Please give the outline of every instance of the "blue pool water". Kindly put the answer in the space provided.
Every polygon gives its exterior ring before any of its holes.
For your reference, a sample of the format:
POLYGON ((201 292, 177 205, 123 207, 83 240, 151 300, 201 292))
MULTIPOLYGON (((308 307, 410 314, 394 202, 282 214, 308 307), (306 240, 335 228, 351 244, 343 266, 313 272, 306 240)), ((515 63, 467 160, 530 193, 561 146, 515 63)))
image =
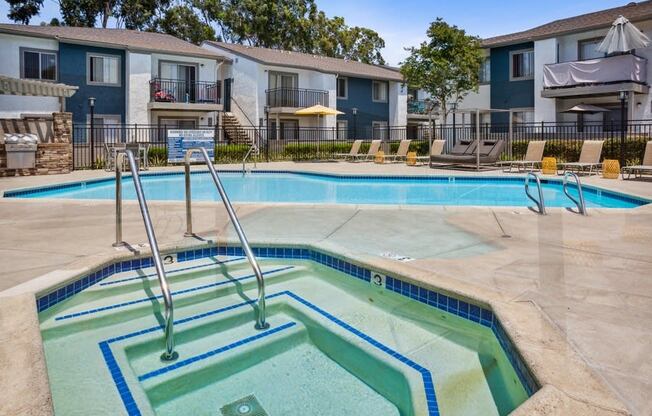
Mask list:
MULTIPOLYGON (((245 176, 238 172, 222 172, 220 176, 232 202, 295 203, 370 204, 437 205, 492 206, 532 206, 524 192, 524 179, 520 177, 455 177, 451 176, 393 177, 383 176, 363 177, 281 172, 254 172, 245 176)), ((112 178, 47 187, 7 192, 4 197, 86 199, 115 199, 115 183, 112 178)), ((150 200, 185 200, 183 173, 141 174, 146 197, 150 200)), ((618 208, 634 208, 651 202, 645 200, 592 187, 584 186, 584 193, 587 207, 618 208)), ((192 200, 218 200, 219 196, 208 172, 197 172, 192 174, 192 200)), ((546 206, 554 207, 574 207, 573 203, 564 195, 561 182, 542 180, 546 206)), ((126 175, 123 180, 123 198, 136 199, 131 179, 126 175)))

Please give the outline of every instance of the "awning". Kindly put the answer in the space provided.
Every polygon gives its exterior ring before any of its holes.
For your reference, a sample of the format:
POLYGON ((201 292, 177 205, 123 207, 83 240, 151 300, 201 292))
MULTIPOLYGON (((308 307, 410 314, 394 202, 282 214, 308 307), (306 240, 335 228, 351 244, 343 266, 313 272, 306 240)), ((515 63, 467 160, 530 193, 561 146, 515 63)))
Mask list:
POLYGON ((49 97, 54 97, 67 98, 73 96, 79 87, 57 83, 33 80, 14 78, 0 75, 0 94, 7 95, 32 96, 49 97))

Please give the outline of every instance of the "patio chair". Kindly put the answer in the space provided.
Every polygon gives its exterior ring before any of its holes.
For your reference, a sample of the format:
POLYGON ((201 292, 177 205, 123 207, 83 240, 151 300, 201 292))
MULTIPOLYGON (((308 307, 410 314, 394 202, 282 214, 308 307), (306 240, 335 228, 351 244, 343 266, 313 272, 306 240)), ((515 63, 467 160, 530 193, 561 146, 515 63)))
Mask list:
POLYGON ((627 179, 630 179, 633 172, 635 178, 641 177, 644 172, 647 172, 648 174, 652 174, 652 141, 648 141, 646 145, 644 154, 641 165, 627 166, 622 168, 623 180, 625 172, 629 173, 627 179))
POLYGON ((361 140, 355 140, 352 145, 349 153, 338 153, 334 154, 335 158, 342 158, 346 159, 358 156, 360 149, 361 146, 363 141, 361 140))
POLYGON ((498 163, 500 165, 508 165, 503 171, 506 172, 511 172, 514 167, 516 167, 518 172, 529 170, 531 171, 535 169, 537 165, 540 167, 543 157, 544 150, 546 142, 544 139, 540 141, 530 141, 528 144, 525 156, 522 160, 503 161, 498 163))
POLYGON ((380 149, 381 144, 381 140, 372 140, 368 151, 366 154, 358 154, 354 156, 351 156, 351 160, 373 160, 373 159, 376 154, 380 149))
MULTIPOLYGON (((462 142, 454 147, 450 153, 436 156, 430 156, 432 163, 440 165, 458 166, 467 166, 476 165, 478 161, 478 141, 474 140, 472 143, 462 142)), ((482 140, 479 145, 480 147, 479 152, 480 154, 479 161, 481 165, 493 164, 498 160, 505 147, 505 140, 482 140)))
POLYGON ((406 160, 407 155, 411 141, 412 140, 401 140, 398 148, 396 154, 392 155, 385 155, 385 159, 393 162, 406 160))
POLYGON ((442 154, 446 141, 444 140, 433 140, 431 146, 430 156, 417 156, 417 162, 424 164, 428 162, 432 156, 438 156, 442 154))
POLYGON ((585 142, 584 140, 578 162, 564 163, 559 164, 559 167, 563 169, 564 174, 568 171, 575 171, 579 173, 586 172, 587 168, 589 175, 593 173, 595 168, 597 174, 601 166, 601 162, 600 162, 602 150, 604 142, 603 140, 590 140, 585 142))

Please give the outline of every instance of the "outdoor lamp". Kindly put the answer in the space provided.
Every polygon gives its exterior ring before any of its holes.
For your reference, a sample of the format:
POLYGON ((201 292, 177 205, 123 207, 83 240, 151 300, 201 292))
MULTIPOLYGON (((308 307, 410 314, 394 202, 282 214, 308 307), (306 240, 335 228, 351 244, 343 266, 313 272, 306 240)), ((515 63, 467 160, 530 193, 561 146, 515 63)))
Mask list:
POLYGON ((88 100, 89 105, 92 109, 95 105, 95 100, 97 100, 93 97, 89 97, 88 100))
POLYGON ((354 106, 351 110, 353 115, 355 115, 353 116, 357 115, 357 110, 359 110, 355 107, 354 106))

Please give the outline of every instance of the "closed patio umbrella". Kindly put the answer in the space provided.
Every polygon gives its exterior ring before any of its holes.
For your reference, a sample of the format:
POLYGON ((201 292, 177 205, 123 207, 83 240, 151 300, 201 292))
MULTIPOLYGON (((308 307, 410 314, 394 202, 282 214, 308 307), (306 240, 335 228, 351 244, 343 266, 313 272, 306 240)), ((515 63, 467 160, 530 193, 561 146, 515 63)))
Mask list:
POLYGON ((650 43, 650 39, 623 16, 619 16, 613 23, 612 26, 601 44, 597 47, 597 51, 609 54, 623 52, 628 52, 634 49, 647 47, 650 43))

